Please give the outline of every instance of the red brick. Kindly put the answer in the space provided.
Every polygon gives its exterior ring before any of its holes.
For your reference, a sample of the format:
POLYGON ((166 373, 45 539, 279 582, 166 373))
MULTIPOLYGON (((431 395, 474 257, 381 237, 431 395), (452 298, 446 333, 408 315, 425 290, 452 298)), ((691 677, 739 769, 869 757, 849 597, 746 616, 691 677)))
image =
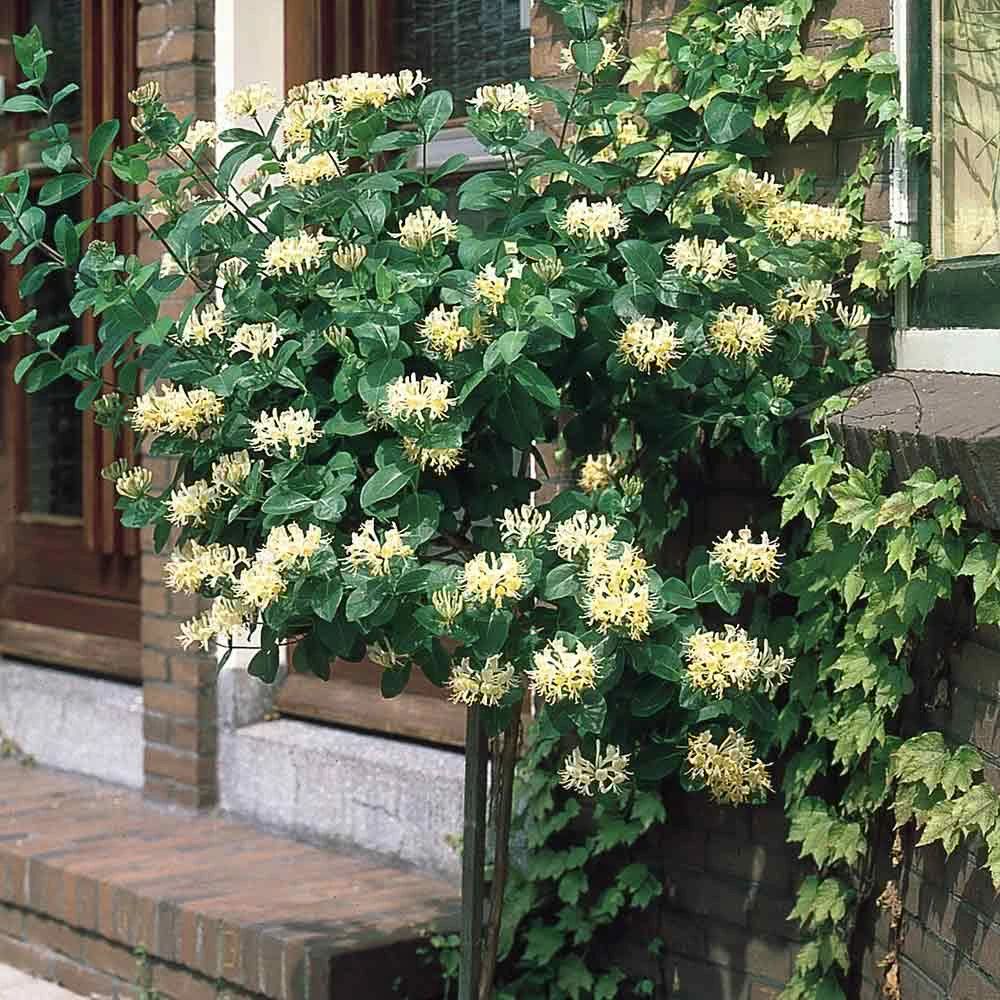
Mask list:
POLYGON ((202 709, 207 714, 212 708, 211 698, 195 690, 177 687, 169 684, 147 682, 144 686, 144 700, 146 710, 181 718, 192 719, 202 718, 202 709))
POLYGON ((144 759, 146 773, 168 778, 186 785, 203 785, 208 783, 214 774, 215 764, 214 757, 206 757, 162 746, 146 745, 144 759))
POLYGON ((81 936, 76 930, 61 922, 40 917, 30 913, 26 915, 24 926, 24 937, 32 942, 75 959, 82 957, 83 945, 81 936))

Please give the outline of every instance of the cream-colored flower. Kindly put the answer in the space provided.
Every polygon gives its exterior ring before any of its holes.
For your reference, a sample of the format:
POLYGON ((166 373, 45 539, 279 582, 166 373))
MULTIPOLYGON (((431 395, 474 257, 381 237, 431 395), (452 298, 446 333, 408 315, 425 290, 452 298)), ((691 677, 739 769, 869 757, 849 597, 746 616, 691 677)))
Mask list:
POLYGON ((466 599, 478 604, 492 603, 496 607, 500 607, 505 599, 516 600, 522 598, 527 582, 525 568, 517 557, 510 553, 479 553, 463 566, 463 592, 466 599))
POLYGON ((232 599, 218 596, 213 602, 210 610, 182 625, 178 640, 185 650, 196 643, 206 650, 220 637, 230 639, 245 634, 253 627, 256 616, 254 610, 232 599))
POLYGON ((672 266, 682 274, 705 281, 714 281, 732 276, 735 269, 735 257, 727 251, 724 244, 708 238, 702 239, 696 236, 680 238, 667 258, 672 266))
POLYGON ((739 205, 743 211, 755 215, 765 211, 778 202, 781 196, 781 188, 770 174, 759 175, 750 170, 741 168, 728 173, 723 180, 722 193, 724 198, 739 205))
POLYGON ((448 590, 444 589, 433 592, 431 596, 431 602, 432 606, 442 620, 443 624, 450 628, 462 614, 465 608, 464 599, 461 593, 455 590, 448 590))
POLYGON ((467 102, 476 112, 489 111, 500 113, 513 112, 529 118, 538 107, 539 103, 523 84, 518 83, 482 86, 477 89, 474 97, 467 102))
POLYGON ((259 362, 264 357, 271 358, 282 337, 282 331, 273 323, 242 324, 232 338, 229 350, 230 354, 248 353, 254 362, 259 362))
POLYGON ((595 789, 602 794, 619 793, 632 777, 628 767, 631 755, 623 753, 618 745, 610 744, 602 752, 601 743, 597 741, 594 761, 584 757, 580 749, 576 748, 565 759, 559 774, 560 784, 569 791, 588 796, 593 796, 595 789))
POLYGON ((215 145, 218 140, 218 129, 213 121, 198 120, 190 125, 184 138, 179 144, 180 148, 190 156, 194 155, 202 145, 215 145))
POLYGON ((516 510, 506 509, 498 522, 502 539, 519 547, 527 547, 543 537, 550 521, 551 514, 529 505, 523 505, 516 510))
POLYGON ((797 279, 790 283, 788 287, 779 291, 772 308, 772 315, 776 322, 784 324, 798 322, 809 324, 815 322, 821 312, 828 310, 833 301, 833 289, 829 283, 818 280, 797 279))
POLYGON ((400 376, 386 387, 385 408, 387 414, 391 420, 413 421, 436 420, 445 417, 456 401, 448 395, 452 384, 435 375, 422 377, 412 374, 408 376, 400 376))
POLYGON ((159 100, 161 93, 161 88, 159 83, 154 80, 146 83, 128 92, 127 96, 130 103, 141 107, 159 100))
POLYGON ((322 433, 315 418, 307 410, 290 409, 280 412, 276 408, 269 413, 265 411, 251 423, 253 434, 251 446, 254 450, 277 456, 287 449, 290 458, 297 458, 306 446, 321 439, 322 433))
POLYGON ((770 582, 777 578, 781 563, 781 557, 777 540, 771 541, 765 531, 760 542, 753 542, 751 528, 743 527, 735 538, 731 531, 717 540, 708 554, 712 562, 722 567, 728 580, 735 582, 770 582))
POLYGON ((341 112, 346 113, 357 110, 382 108, 388 103, 399 98, 413 96, 417 90, 428 82, 420 70, 414 71, 405 69, 396 74, 373 74, 356 72, 327 82, 341 112))
POLYGON ((589 202, 585 199, 578 199, 570 202, 560 225, 568 235, 575 238, 592 242, 605 242, 611 237, 619 237, 626 231, 628 223, 619 207, 609 198, 599 202, 589 202))
POLYGON ((621 544, 617 555, 612 555, 608 549, 596 549, 590 552, 585 571, 585 586, 582 602, 588 622, 603 634, 613 631, 622 633, 637 641, 645 637, 650 631, 652 614, 657 610, 657 602, 650 592, 648 577, 648 564, 642 554, 631 544, 621 544))
POLYGON ((317 269, 322 266, 325 254, 324 244, 326 241, 323 237, 303 232, 291 237, 274 239, 265 250, 261 269, 264 274, 271 276, 296 273, 301 275, 308 271, 317 269))
POLYGON ((161 255, 160 262, 159 273, 161 277, 174 276, 185 273, 178 263, 175 257, 170 252, 165 252, 161 255))
POLYGON ((367 645, 367 657, 371 662, 385 670, 400 670, 410 665, 411 659, 408 655, 398 652, 387 639, 381 639, 367 645))
POLYGON ((481 269, 478 275, 473 279, 471 291, 474 299, 485 306, 492 315, 496 314, 505 300, 510 287, 510 278, 498 275, 495 266, 491 264, 481 269))
POLYGON ((119 495, 136 501, 147 494, 152 484, 153 478, 151 471, 140 467, 135 467, 117 477, 114 482, 116 491, 119 495))
POLYGON ((232 258, 225 261, 219 265, 217 274, 221 287, 238 282, 248 265, 246 260, 239 258, 232 258))
POLYGON ((348 172, 346 164, 333 152, 324 152, 312 154, 307 152, 287 158, 283 166, 283 174, 288 184, 292 187, 299 189, 342 177, 348 172))
POLYGON ((871 318, 869 313, 862 305, 855 305, 852 309, 848 310, 843 303, 838 303, 836 310, 836 315, 838 319, 846 329, 851 330, 861 329, 865 327, 869 324, 871 318))
POLYGON ((646 374, 656 371, 662 374, 670 370, 681 356, 680 339, 676 334, 676 325, 665 320, 657 322, 654 318, 644 317, 630 321, 618 339, 618 352, 622 360, 646 374))
POLYGON ((213 487, 220 496, 229 496, 239 494, 241 485, 250 475, 252 465, 249 451, 243 450, 239 452, 221 455, 213 464, 211 476, 213 487))
POLYGON ((450 701, 460 704, 471 705, 497 706, 514 686, 514 669, 511 664, 502 662, 499 653, 489 657, 484 665, 479 669, 473 667, 468 658, 463 658, 452 670, 448 683, 450 701))
POLYGON ((763 41, 773 34, 786 26, 785 15, 779 7, 758 7, 750 5, 742 8, 730 23, 734 37, 741 39, 756 38, 763 41))
POLYGON ((730 359, 735 359, 743 355, 759 357, 769 350, 773 341, 772 330, 757 310, 746 306, 730 306, 721 307, 709 327, 707 337, 712 350, 730 359))
POLYGON ((364 245, 346 243, 339 245, 332 255, 333 262, 344 271, 353 272, 360 268, 369 253, 364 245))
MULTIPOLYGON (((283 145, 296 151, 289 159, 300 162, 298 153, 305 159, 309 151, 298 149, 309 144, 314 134, 326 128, 339 114, 338 108, 330 95, 310 95, 297 99, 291 99, 286 103, 282 117, 280 140, 283 145)), ((318 159, 325 158, 321 153, 318 159)))
POLYGON ((553 531, 552 549, 564 560, 572 560, 580 553, 589 554, 607 548, 614 538, 617 529, 603 515, 590 514, 585 511, 577 511, 572 517, 557 524, 553 531))
POLYGON ((419 251, 432 247, 438 250, 438 244, 443 245, 453 241, 457 238, 457 226, 445 212, 438 214, 429 206, 423 206, 404 218, 398 233, 394 234, 404 248, 419 251))
POLYGON ((238 569, 250 564, 246 548, 212 543, 205 546, 193 540, 173 552, 164 570, 164 580, 167 587, 174 592, 196 594, 206 583, 215 586, 234 582, 238 569))
POLYGON ((530 266, 532 271, 547 285, 552 285, 562 276, 565 270, 564 266, 560 260, 556 257, 547 257, 532 262, 530 266))
POLYGON ((614 478, 620 467, 620 462, 616 457, 605 452, 597 455, 589 454, 584 462, 578 478, 578 482, 582 490, 589 494, 604 489, 613 484, 614 478))
POLYGON ((461 448, 447 447, 438 448, 421 446, 415 438, 403 438, 402 443, 406 457, 423 471, 429 469, 437 475, 445 475, 456 468, 461 464, 463 455, 461 448))
POLYGON ((482 341, 484 337, 482 324, 476 329, 461 323, 461 307, 457 306, 450 308, 442 304, 434 308, 418 326, 424 345, 428 351, 450 360, 458 353, 467 349, 482 341))
POLYGON ((201 388, 190 390, 178 387, 165 386, 145 393, 136 400, 129 417, 131 426, 137 431, 143 433, 157 432, 181 434, 195 437, 204 429, 220 422, 224 413, 223 400, 209 390, 201 388))
POLYGON ((404 560, 414 556, 414 550, 395 524, 390 525, 380 540, 373 518, 364 523, 361 528, 354 532, 345 552, 344 563, 353 570, 365 572, 373 576, 382 576, 387 574, 393 569, 393 560, 404 560))
POLYGON ((553 704, 563 700, 579 701, 584 693, 593 689, 597 681, 598 663, 593 650, 579 642, 574 649, 569 649, 563 641, 557 637, 533 655, 533 668, 527 672, 533 693, 549 704, 553 704))
POLYGON ((771 696, 787 679, 793 665, 781 649, 772 650, 767 642, 752 639, 742 627, 730 624, 720 632, 699 629, 686 639, 684 649, 684 655, 687 665, 686 677, 691 686, 708 695, 722 699, 730 689, 745 691, 759 685, 771 696))
POLYGON ((730 728, 728 734, 721 744, 716 744, 710 731, 688 736, 687 770, 692 779, 703 782, 714 800, 722 804, 741 805, 758 799, 772 789, 766 763, 756 757, 754 745, 745 736, 730 728))
POLYGON ((305 529, 295 523, 276 526, 269 531, 264 548, 277 566, 284 570, 291 569, 308 569, 310 559, 321 549, 329 546, 330 541, 315 524, 305 529))
MULTIPOLYGON (((620 43, 601 38, 603 49, 602 54, 594 71, 595 74, 599 74, 609 67, 622 64, 626 57, 623 49, 620 43)), ((564 46, 560 54, 560 68, 565 72, 577 72, 576 66, 571 46, 564 46)))
POLYGON ((218 224, 229 218, 235 218, 238 213, 235 207, 229 202, 223 201, 217 205, 206 215, 204 220, 206 224, 213 225, 218 224))
POLYGON ((222 306, 210 303, 202 308, 200 312, 192 311, 182 331, 179 339, 182 344, 189 346, 201 346, 209 343, 213 340, 221 340, 225 334, 225 314, 222 306))
POLYGON ((855 222, 847 211, 836 206, 823 206, 787 199, 778 199, 768 206, 763 218, 766 227, 788 245, 794 245, 804 240, 841 242, 851 239, 855 229, 855 222))
POLYGON ((278 97, 269 85, 260 83, 250 85, 244 88, 235 90, 226 97, 224 104, 226 114, 235 119, 255 116, 268 111, 277 109, 279 105, 278 97))
POLYGON ((282 567, 266 549, 258 552, 251 565, 243 571, 236 582, 235 591, 237 598, 246 605, 259 610, 264 610, 282 597, 287 589, 288 583, 284 575, 282 567))
POLYGON ((644 155, 641 161, 642 177, 652 177, 661 184, 666 185, 674 182, 689 172, 701 154, 684 152, 674 152, 662 153, 651 153, 644 155))
POLYGON ((168 501, 167 519, 172 523, 180 526, 198 525, 203 524, 208 513, 217 505, 218 497, 211 485, 202 479, 189 484, 179 486, 173 490, 168 501))

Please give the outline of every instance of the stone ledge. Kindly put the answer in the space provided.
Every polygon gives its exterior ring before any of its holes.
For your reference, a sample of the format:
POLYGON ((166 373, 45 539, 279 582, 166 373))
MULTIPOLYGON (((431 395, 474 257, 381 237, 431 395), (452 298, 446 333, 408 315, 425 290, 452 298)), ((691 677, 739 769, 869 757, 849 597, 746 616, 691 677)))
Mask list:
POLYGON ((924 465, 934 468, 943 476, 958 476, 962 482, 966 509, 970 524, 991 530, 1000 529, 1000 376, 970 375, 920 371, 897 371, 880 377, 857 391, 850 407, 840 416, 830 420, 831 429, 844 443, 850 460, 864 466, 876 447, 886 447, 893 457, 894 477, 903 481, 924 465))

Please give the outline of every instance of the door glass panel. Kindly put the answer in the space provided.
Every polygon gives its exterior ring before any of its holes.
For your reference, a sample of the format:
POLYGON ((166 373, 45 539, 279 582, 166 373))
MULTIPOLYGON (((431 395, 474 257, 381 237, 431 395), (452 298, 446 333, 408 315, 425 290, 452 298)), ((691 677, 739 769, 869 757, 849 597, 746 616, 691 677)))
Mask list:
POLYGON ((397 66, 422 70, 431 78, 433 89, 448 89, 454 95, 456 116, 465 115, 464 103, 480 85, 522 79, 530 76, 530 32, 522 26, 522 0, 397 0, 395 21, 395 49, 397 66))
POLYGON ((933 41, 935 64, 933 88, 934 178, 935 186, 932 225, 932 250, 938 258, 1000 253, 1000 0, 934 0, 933 41))
MULTIPOLYGON (((46 80, 46 90, 51 96, 68 83, 80 84, 82 80, 82 0, 29 0, 29 24, 38 26, 50 52, 46 80)), ((81 119, 81 92, 77 91, 57 106, 54 116, 60 121, 75 122, 81 119)))

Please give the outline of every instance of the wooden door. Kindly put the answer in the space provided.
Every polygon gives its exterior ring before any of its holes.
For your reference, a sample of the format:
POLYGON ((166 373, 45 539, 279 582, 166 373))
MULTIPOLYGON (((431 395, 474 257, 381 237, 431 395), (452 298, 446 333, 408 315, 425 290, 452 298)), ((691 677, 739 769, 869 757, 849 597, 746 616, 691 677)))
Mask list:
MULTIPOLYGON (((12 384, 13 369, 27 345, 14 339, 1 358, 0 421, 0 650, 11 654, 136 679, 141 677, 139 646, 139 567, 137 534, 118 525, 113 487, 100 479, 100 469, 128 451, 131 441, 117 442, 74 406, 78 383, 62 380, 31 396, 12 384)), ((135 0, 20 0, 4 5, 0 26, 2 36, 39 24, 54 55, 50 59, 50 86, 80 80, 82 90, 59 109, 74 134, 88 134, 99 122, 114 117, 127 122, 126 93, 135 80, 135 0)), ((31 300, 21 302, 17 288, 23 269, 0 264, 0 308, 12 318, 33 307, 39 311, 38 330, 69 324, 61 343, 93 343, 98 333, 93 319, 77 320, 68 309, 73 292, 71 275, 55 274, 31 300)), ((7 116, 0 139, 6 169, 31 168, 34 188, 46 181, 24 116, 7 116)), ((106 203, 105 195, 88 189, 83 197, 51 207, 52 216, 95 217, 106 203)), ((114 240, 124 253, 135 251, 136 236, 132 220, 121 220, 92 230, 90 236, 114 240)), ((0 69, 10 88, 18 76, 12 52, 7 45, 0 50, 0 69)))

